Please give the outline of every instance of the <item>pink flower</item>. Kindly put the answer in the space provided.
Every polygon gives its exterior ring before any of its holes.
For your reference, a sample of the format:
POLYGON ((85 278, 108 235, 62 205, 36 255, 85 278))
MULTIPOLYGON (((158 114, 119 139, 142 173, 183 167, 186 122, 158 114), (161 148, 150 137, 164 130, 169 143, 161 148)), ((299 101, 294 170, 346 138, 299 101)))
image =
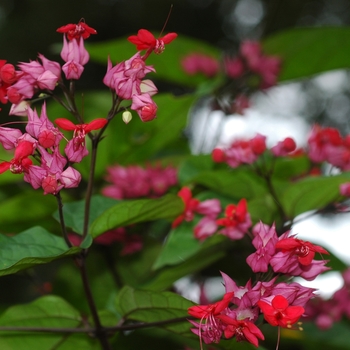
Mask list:
POLYGON ((108 62, 107 71, 105 76, 103 80, 104 84, 110 88, 115 90, 116 94, 121 98, 126 99, 131 99, 133 95, 141 95, 141 87, 142 80, 146 74, 150 72, 155 71, 152 66, 147 66, 141 57, 139 52, 138 52, 128 60, 120 63, 113 67, 111 62, 108 57, 108 62))
POLYGON ((61 53, 62 59, 66 62, 62 69, 64 72, 67 79, 75 79, 75 80, 79 79, 84 69, 84 65, 89 61, 89 55, 87 51, 84 46, 84 41, 82 37, 78 39, 72 39, 71 41, 67 41, 66 37, 64 35, 63 40, 63 47, 61 53))
POLYGON ((67 156, 70 161, 75 162, 80 162, 88 153, 85 144, 85 135, 93 130, 97 130, 102 128, 108 123, 107 119, 102 118, 98 118, 86 124, 78 124, 76 125, 69 120, 64 118, 59 118, 54 121, 61 129, 69 131, 74 131, 73 138, 68 143, 65 150, 67 156))
POLYGON ((346 183, 341 184, 339 188, 340 192, 341 195, 346 197, 350 197, 350 182, 346 182, 346 183))
POLYGON ((4 148, 4 149, 9 150, 15 148, 18 142, 18 137, 22 136, 22 132, 18 129, 9 128, 5 127, 0 127, 0 142, 4 148))
POLYGON ((275 146, 271 148, 271 152, 276 156, 285 156, 294 151, 295 151, 296 147, 296 143, 295 142, 292 138, 288 137, 282 141, 278 142, 275 146))
POLYGON ((156 118, 157 109, 157 105, 155 103, 151 98, 149 94, 143 94, 141 95, 133 95, 132 98, 132 104, 130 108, 133 110, 136 110, 140 118, 143 122, 147 122, 152 120, 156 118))
POLYGON ((211 56, 199 53, 193 53, 188 55, 182 59, 181 64, 183 69, 187 74, 192 75, 199 73, 201 73, 208 77, 213 77, 218 73, 219 69, 219 64, 217 60, 211 56))

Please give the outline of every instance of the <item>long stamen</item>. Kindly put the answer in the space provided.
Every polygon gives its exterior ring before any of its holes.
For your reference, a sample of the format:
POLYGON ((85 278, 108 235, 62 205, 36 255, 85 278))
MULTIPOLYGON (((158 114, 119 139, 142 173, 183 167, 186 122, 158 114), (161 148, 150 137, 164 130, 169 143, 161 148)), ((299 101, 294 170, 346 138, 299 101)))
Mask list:
POLYGON ((168 15, 161 31, 159 37, 161 37, 169 20, 173 7, 173 4, 171 4, 170 7, 168 14, 168 15))

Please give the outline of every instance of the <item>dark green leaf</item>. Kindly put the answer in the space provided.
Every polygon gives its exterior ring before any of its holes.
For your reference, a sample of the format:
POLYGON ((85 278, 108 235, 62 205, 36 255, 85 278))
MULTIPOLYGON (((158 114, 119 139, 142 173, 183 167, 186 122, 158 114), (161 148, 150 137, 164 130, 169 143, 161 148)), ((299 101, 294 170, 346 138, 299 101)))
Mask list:
MULTIPOLYGON (((84 218, 85 204, 85 200, 75 202, 71 202, 64 204, 63 209, 65 224, 68 228, 69 227, 79 234, 83 234, 84 218)), ((120 201, 99 195, 95 195, 91 197, 90 210, 89 225, 98 217, 102 214, 108 209, 112 207, 120 201)), ((59 215, 57 210, 54 214, 55 219, 59 222, 59 215)), ((87 245, 90 242, 86 242, 87 245)))
POLYGON ((350 68, 350 62, 348 58, 350 55, 350 27, 315 27, 311 28, 295 28, 286 30, 273 35, 264 40, 263 46, 266 53, 282 57, 282 70, 278 80, 283 81, 297 79, 307 77, 330 70, 346 68, 350 68))
POLYGON ((1 231, 16 232, 23 230, 31 226, 35 223, 41 222, 45 218, 50 217, 57 207, 56 199, 50 195, 45 196, 39 191, 34 191, 32 188, 27 191, 25 190, 18 194, 1 202, 0 207, 0 223, 1 231))
POLYGON ((248 199, 263 195, 267 192, 266 185, 262 179, 254 173, 246 169, 234 169, 232 170, 221 170, 208 172, 204 172, 203 173, 187 180, 197 184, 203 185, 221 194, 232 197, 237 199, 244 198, 248 199))
POLYGON ((173 219, 182 213, 184 209, 183 201, 178 196, 170 194, 158 199, 124 200, 110 208, 97 218, 92 224, 90 228, 90 232, 93 237, 96 237, 105 232, 113 228, 126 226, 136 223, 161 219, 173 219))
MULTIPOLYGON (((146 290, 136 290, 126 285, 118 294, 116 301, 116 307, 118 311, 125 319, 143 322, 156 322, 179 318, 188 316, 187 309, 194 304, 193 303, 177 294, 170 292, 157 292, 146 290)), ((189 332, 190 325, 187 320, 183 320, 182 322, 178 323, 163 325, 168 329, 180 334, 189 332)))
MULTIPOLYGON (((13 306, 4 312, 0 317, 0 327, 30 327, 53 328, 78 328, 83 326, 83 321, 79 312, 70 305, 64 300, 56 296, 45 296, 29 304, 13 306)), ((98 349, 97 342, 89 337, 85 334, 68 335, 63 333, 37 333, 6 331, 0 331, 0 345, 1 349, 8 350, 14 349, 21 350, 35 349, 39 350, 56 349, 60 350, 85 349, 89 350, 98 349)))
POLYGON ((40 227, 34 227, 14 236, 10 237, 4 235, 0 235, 0 254, 1 258, 0 265, 0 276, 14 273, 33 266, 47 263, 56 259, 78 253, 81 249, 77 247, 68 248, 63 238, 54 235, 40 227))
POLYGON ((153 267, 155 269, 161 268, 166 265, 172 265, 177 264, 184 261, 189 257, 193 255, 199 251, 202 245, 200 241, 194 237, 193 230, 193 226, 194 226, 192 222, 183 222, 176 228, 171 231, 164 246, 153 267))
POLYGON ((197 156, 192 155, 182 162, 178 170, 178 177, 180 185, 184 185, 191 181, 191 180, 202 172, 212 170, 214 164, 210 155, 195 155, 197 156))

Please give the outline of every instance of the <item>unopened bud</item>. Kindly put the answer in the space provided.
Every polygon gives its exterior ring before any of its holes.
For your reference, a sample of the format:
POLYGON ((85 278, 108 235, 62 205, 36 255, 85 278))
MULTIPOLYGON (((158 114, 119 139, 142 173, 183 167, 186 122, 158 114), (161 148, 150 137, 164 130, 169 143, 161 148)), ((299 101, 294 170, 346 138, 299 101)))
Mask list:
POLYGON ((17 104, 12 104, 9 114, 10 115, 22 116, 26 117, 28 112, 28 108, 30 105, 31 104, 27 101, 23 100, 17 104))
POLYGON ((122 119, 126 125, 127 124, 132 120, 132 113, 129 111, 124 111, 122 115, 122 119))

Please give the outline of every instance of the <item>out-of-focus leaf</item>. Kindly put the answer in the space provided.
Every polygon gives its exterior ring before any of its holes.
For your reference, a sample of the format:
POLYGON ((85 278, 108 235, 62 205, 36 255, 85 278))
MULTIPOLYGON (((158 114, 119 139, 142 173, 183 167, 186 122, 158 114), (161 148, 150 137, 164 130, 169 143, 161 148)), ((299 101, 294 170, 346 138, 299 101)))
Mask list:
POLYGON ((0 235, 0 276, 5 275, 12 274, 27 268, 41 264, 44 264, 63 257, 78 253, 81 249, 77 247, 68 248, 63 238, 54 235, 40 227, 33 227, 33 228, 11 237, 0 235))
POLYGON ((202 172, 212 170, 214 164, 210 155, 192 155, 182 162, 178 170, 178 175, 179 183, 183 185, 191 181, 191 180, 202 172))
POLYGON ((311 166, 310 159, 305 156, 299 156, 297 157, 278 157, 275 161, 273 175, 274 178, 289 179, 303 175, 308 172, 311 166))
POLYGON ((186 260, 189 257, 193 255, 198 252, 201 247, 201 242, 193 236, 193 222, 184 222, 176 228, 171 231, 163 248, 155 263, 153 268, 157 269, 166 265, 174 265, 186 260))
POLYGON ((21 193, 8 198, 0 203, 0 227, 2 232, 17 232, 25 229, 31 226, 35 223, 41 222, 44 218, 50 217, 57 207, 56 199, 52 196, 45 196, 39 191, 34 191, 32 188, 27 191, 25 190, 21 193))
MULTIPOLYGON (((69 227, 79 234, 83 234, 84 218, 85 204, 85 200, 74 202, 69 202, 63 205, 63 209, 65 224, 68 228, 69 227)), ((89 225, 98 217, 102 214, 108 209, 112 207, 120 201, 99 195, 94 195, 91 199, 90 208, 89 225)), ((59 215, 57 210, 54 214, 55 219, 59 222, 59 215)))
POLYGON ((316 74, 331 70, 346 68, 350 68, 350 63, 348 59, 350 55, 350 27, 314 27, 312 28, 294 28, 279 32, 267 38, 263 42, 263 47, 265 52, 271 55, 278 55, 282 60, 282 70, 279 76, 279 81, 283 81, 309 77, 316 74))
POLYGON ((206 186, 206 187, 224 195, 239 199, 244 198, 248 199, 263 195, 267 192, 266 185, 262 179, 254 173, 245 169, 235 169, 231 171, 223 170, 203 172, 189 180, 194 183, 206 186))
POLYGON ((157 199, 154 199, 124 200, 107 210, 101 215, 95 219, 90 228, 90 232, 93 237, 96 237, 105 232, 113 228, 126 226, 136 223, 161 219, 172 219, 181 214, 184 209, 183 201, 178 196, 170 194, 157 199))
MULTIPOLYGON (((153 54, 148 57, 146 65, 153 65, 156 70, 156 78, 179 84, 183 84, 189 86, 196 86, 201 83, 208 79, 203 75, 197 74, 193 76, 187 75, 180 64, 183 58, 192 53, 200 53, 209 55, 217 60, 220 56, 220 51, 216 48, 200 40, 187 37, 180 34, 177 38, 167 46, 162 56, 153 54)), ((90 55, 91 60, 97 62, 101 63, 107 67, 107 57, 109 56, 113 63, 124 61, 128 58, 136 54, 135 46, 126 40, 126 38, 98 43, 86 43, 86 47, 90 55)))
MULTIPOLYGON (((64 300, 59 297, 51 295, 40 298, 29 304, 13 306, 5 311, 0 317, 0 327, 30 327, 53 328, 78 328, 83 326, 83 321, 79 312, 64 300)), ((21 350, 35 349, 39 350, 56 349, 60 350, 87 349, 87 350, 98 349, 98 342, 84 334, 73 334, 69 335, 62 333, 53 333, 0 331, 0 345, 1 349, 8 350, 14 349, 21 350)))
MULTIPOLYGON (((187 309, 194 304, 193 303, 177 294, 170 292, 157 292, 146 290, 136 290, 126 285, 118 294, 116 300, 116 308, 123 318, 129 320, 133 320, 143 322, 156 322, 179 318, 188 316, 187 309)), ((178 323, 164 325, 162 326, 179 334, 189 332, 190 325, 187 320, 178 323)))
POLYGON ((344 173, 340 175, 324 177, 308 177, 290 185, 285 191, 280 198, 283 207, 289 217, 293 218, 302 213, 312 210, 322 208, 333 202, 340 197, 339 189, 339 185, 350 180, 350 173, 344 173))

